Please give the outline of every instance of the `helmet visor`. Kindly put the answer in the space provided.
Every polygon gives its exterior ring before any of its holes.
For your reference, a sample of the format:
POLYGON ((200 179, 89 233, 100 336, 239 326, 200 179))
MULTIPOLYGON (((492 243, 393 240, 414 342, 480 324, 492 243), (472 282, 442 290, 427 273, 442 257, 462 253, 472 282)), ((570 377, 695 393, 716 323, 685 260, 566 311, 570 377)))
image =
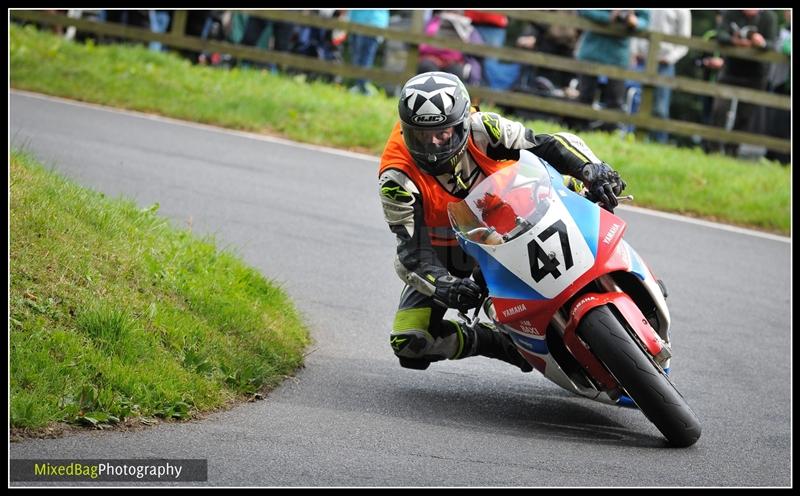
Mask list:
POLYGON ((403 135, 406 145, 410 151, 422 155, 431 156, 431 161, 435 161, 438 157, 447 156, 458 151, 463 144, 467 127, 462 124, 441 128, 435 128, 431 129, 412 127, 403 125, 403 135))

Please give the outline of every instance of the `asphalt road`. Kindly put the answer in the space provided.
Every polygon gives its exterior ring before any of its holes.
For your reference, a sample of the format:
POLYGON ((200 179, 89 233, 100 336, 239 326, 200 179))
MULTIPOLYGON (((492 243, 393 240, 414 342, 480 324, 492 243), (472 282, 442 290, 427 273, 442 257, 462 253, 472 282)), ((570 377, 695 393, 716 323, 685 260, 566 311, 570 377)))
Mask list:
POLYGON ((673 378, 704 426, 699 443, 687 449, 667 449, 658 430, 638 411, 599 404, 567 393, 534 372, 526 375, 506 364, 482 357, 438 363, 421 372, 400 368, 388 344, 388 334, 402 284, 391 267, 395 242, 384 222, 377 193, 377 159, 101 109, 10 92, 10 143, 30 150, 45 163, 80 183, 111 195, 131 198, 143 207, 158 202, 162 214, 200 234, 210 233, 288 291, 311 327, 314 340, 305 368, 266 398, 194 422, 161 425, 130 432, 87 431, 59 438, 9 443, 10 459, 197 458, 208 459, 208 486, 656 486, 791 486, 791 402, 790 242, 651 215, 639 210, 619 209, 617 213, 629 223, 626 238, 667 284, 673 325, 673 378))

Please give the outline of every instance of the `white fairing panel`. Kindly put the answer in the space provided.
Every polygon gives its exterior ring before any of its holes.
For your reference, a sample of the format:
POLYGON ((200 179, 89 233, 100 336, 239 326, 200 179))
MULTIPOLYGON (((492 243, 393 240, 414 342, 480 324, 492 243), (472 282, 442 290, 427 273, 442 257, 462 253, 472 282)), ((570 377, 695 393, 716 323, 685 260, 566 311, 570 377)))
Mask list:
POLYGON ((592 267, 595 259, 582 233, 565 206, 556 195, 552 195, 547 199, 551 204, 542 218, 530 229, 516 238, 501 245, 479 245, 484 250, 520 279, 537 292, 546 298, 551 299, 555 297, 592 267), (532 266, 541 267, 543 262, 531 255, 537 246, 548 257, 556 262, 556 271, 548 272, 537 282, 532 273, 532 266), (569 257, 564 252, 564 247, 569 247, 569 257))
POLYGON ((669 310, 662 292, 655 278, 643 260, 633 248, 624 240, 622 240, 631 260, 631 268, 632 272, 641 274, 644 278, 641 282, 655 303, 659 316, 659 320, 662 325, 659 331, 660 337, 669 343, 669 331, 671 320, 669 310))

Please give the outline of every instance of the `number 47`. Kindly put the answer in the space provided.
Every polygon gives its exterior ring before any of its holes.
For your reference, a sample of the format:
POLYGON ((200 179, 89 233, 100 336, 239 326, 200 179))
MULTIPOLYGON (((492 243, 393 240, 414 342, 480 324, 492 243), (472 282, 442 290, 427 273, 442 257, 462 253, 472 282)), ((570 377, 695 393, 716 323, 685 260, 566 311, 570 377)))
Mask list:
MULTIPOLYGON (((531 275, 536 282, 540 282, 545 277, 549 274, 552 274, 554 279, 559 277, 561 273, 558 268, 562 263, 554 254, 548 254, 535 237, 528 245, 528 252, 531 263, 531 275)), ((543 242, 555 234, 559 234, 561 249, 564 261, 564 271, 569 270, 573 265, 573 260, 568 237, 566 227, 562 220, 558 220, 550 226, 542 231, 536 238, 543 242)))

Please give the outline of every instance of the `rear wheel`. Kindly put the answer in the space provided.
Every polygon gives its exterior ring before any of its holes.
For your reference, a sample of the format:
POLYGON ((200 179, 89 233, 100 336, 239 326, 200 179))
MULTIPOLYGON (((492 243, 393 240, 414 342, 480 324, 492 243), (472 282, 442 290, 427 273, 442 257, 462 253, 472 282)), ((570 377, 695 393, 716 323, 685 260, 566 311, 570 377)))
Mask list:
POLYGON ((682 447, 690 446, 698 440, 701 434, 700 423, 684 399, 663 371, 639 345, 620 322, 608 306, 600 306, 589 311, 580 324, 577 331, 578 335, 590 348, 593 354, 601 361, 643 413, 659 430, 666 438, 671 445, 682 447))

